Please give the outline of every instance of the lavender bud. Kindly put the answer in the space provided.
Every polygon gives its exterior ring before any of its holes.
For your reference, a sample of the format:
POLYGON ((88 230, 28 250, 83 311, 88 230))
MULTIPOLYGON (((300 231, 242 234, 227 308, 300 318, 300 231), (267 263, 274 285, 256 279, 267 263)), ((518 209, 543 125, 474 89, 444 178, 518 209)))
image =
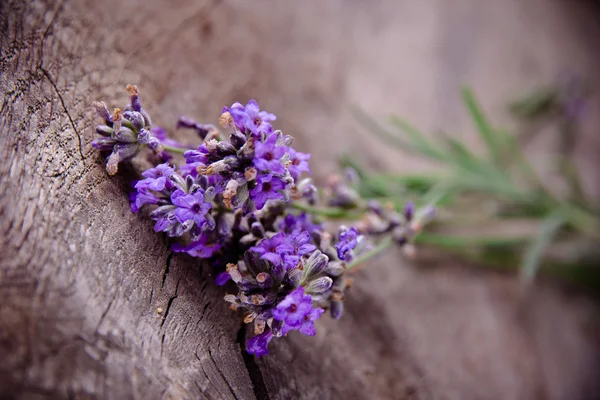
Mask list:
POLYGON ((139 92, 138 87, 134 85, 128 84, 126 87, 126 91, 129 93, 131 101, 131 107, 133 110, 138 112, 141 111, 141 103, 139 99, 139 92))
POLYGON ((329 260, 328 257, 318 250, 315 250, 311 255, 308 260, 305 261, 304 270, 304 274, 306 277, 315 276, 323 271, 327 265, 329 260))
POLYGON ((188 192, 188 188, 186 182, 179 174, 175 173, 172 173, 168 178, 170 181, 182 190, 187 193, 188 192))
POLYGON ((137 140, 136 134, 130 129, 126 127, 121 127, 121 128, 115 135, 115 137, 119 142, 124 143, 135 143, 137 140))
POLYGON ((117 144, 115 148, 117 149, 119 157, 119 161, 125 161, 137 154, 139 147, 136 143, 120 143, 122 144, 117 144))
POLYGON ((265 236, 265 232, 264 228, 261 223, 257 221, 257 222, 252 223, 250 230, 253 235, 257 238, 261 238, 265 236))
POLYGON ((222 141, 223 142, 218 142, 218 143, 216 147, 216 154, 220 157, 224 157, 236 154, 236 150, 232 144, 228 142, 222 141))
POLYGON ((142 129, 138 132, 137 137, 137 141, 141 144, 148 144, 148 143, 153 136, 150 131, 145 129, 142 129))
POLYGON ((96 126, 96 132, 101 135, 106 137, 110 137, 113 134, 114 130, 110 127, 106 125, 100 125, 96 126))
POLYGON ((404 216, 407 222, 409 222, 413 219, 415 210, 415 207, 413 202, 407 202, 404 208, 404 216))
POLYGON ((273 319, 273 320, 271 324, 271 331, 274 337, 281 337, 283 334, 282 330, 284 325, 284 321, 281 321, 273 319))
POLYGON ((302 189, 301 196, 307 200, 309 204, 313 205, 317 202, 318 192, 318 191, 315 185, 311 184, 302 189))
POLYGON ((141 110, 140 112, 142 115, 144 119, 145 123, 145 127, 150 127, 152 124, 151 119, 149 115, 145 110, 141 110))
POLYGON ((232 263, 228 264, 227 264, 226 268, 227 274, 228 272, 232 279, 235 283, 240 283, 242 280, 242 276, 240 273, 236 264, 230 264, 232 263))
POLYGON ((93 141, 92 144, 93 147, 101 151, 109 151, 113 150, 116 143, 117 143, 115 139, 111 138, 100 138, 93 141))
POLYGON ((242 148, 246 142, 246 136, 241 133, 236 131, 237 132, 235 132, 231 134, 229 139, 231 144, 238 150, 242 148))
POLYGON ((284 266, 280 264, 277 264, 272 266, 271 271, 271 275, 275 281, 280 282, 282 281, 286 274, 286 271, 284 266))
POLYGON ((129 121, 129 122, 134 130, 138 131, 143 128, 144 128, 145 124, 144 118, 142 114, 138 112, 134 111, 125 111, 123 114, 124 118, 129 121))
MULTIPOLYGON (((217 225, 218 229, 217 235, 221 238, 227 238, 231 237, 231 228, 225 213, 224 213, 219 216, 218 223, 217 225)), ((206 197, 205 200, 206 202, 206 197)))
POLYGON ((287 281, 290 285, 295 287, 299 285, 302 279, 303 273, 299 268, 293 268, 292 270, 288 271, 287 276, 287 281))
POLYGON ((96 102, 92 103, 93 106, 98 116, 105 120, 107 124, 112 122, 112 117, 105 103, 100 101, 101 102, 96 102))
POLYGON ((307 292, 310 293, 320 294, 330 289, 334 281, 329 277, 321 277, 312 281, 305 287, 307 292))
POLYGON ((169 204, 167 205, 161 206, 157 208, 152 212, 151 217, 154 219, 159 219, 167 217, 167 215, 176 209, 176 206, 169 204))
POLYGON ((234 304, 238 304, 239 302, 236 296, 232 294, 228 294, 224 296, 224 300, 227 302, 234 304))
POLYGON ((343 302, 341 301, 331 301, 330 308, 330 313, 332 318, 336 320, 337 320, 342 316, 344 308, 343 302))
POLYGON ((376 200, 369 200, 367 204, 367 206, 368 210, 381 217, 383 217, 384 213, 384 211, 382 206, 380 202, 376 200))
POLYGON ((239 151, 238 154, 245 160, 253 160, 254 158, 255 149, 254 142, 255 139, 251 136, 242 147, 239 151))
POLYGON ((261 272, 256 276, 256 280, 259 286, 259 287, 263 289, 272 287, 274 282, 272 278, 269 274, 265 272, 261 272))
POLYGON ((357 172, 354 168, 349 167, 345 169, 344 173, 346 181, 350 184, 358 184, 360 180, 360 178, 357 172))
POLYGON ((333 261, 329 263, 328 263, 327 267, 324 272, 328 275, 336 277, 341 276, 346 270, 345 263, 337 261, 333 261))

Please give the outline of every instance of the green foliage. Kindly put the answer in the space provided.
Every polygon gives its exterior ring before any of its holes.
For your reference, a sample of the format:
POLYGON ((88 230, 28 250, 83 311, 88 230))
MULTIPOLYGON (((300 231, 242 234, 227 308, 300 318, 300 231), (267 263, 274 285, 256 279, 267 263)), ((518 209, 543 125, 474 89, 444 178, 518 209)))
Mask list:
MULTIPOLYGON (((518 263, 523 281, 530 282, 541 268, 557 276, 600 282, 600 269, 585 269, 596 274, 591 278, 576 267, 582 259, 574 259, 569 263, 555 263, 548 254, 550 249, 562 241, 586 241, 596 247, 600 238, 600 223, 596 206, 586 201, 576 170, 566 153, 556 154, 562 175, 571 192, 565 196, 557 196, 546 186, 524 153, 518 137, 494 126, 469 88, 463 88, 462 98, 479 138, 486 150, 484 155, 477 154, 466 142, 446 134, 427 135, 396 115, 385 126, 360 110, 355 110, 358 121, 381 140, 403 152, 424 157, 441 166, 440 171, 434 174, 396 174, 368 172, 347 156, 340 161, 343 166, 354 168, 362 179, 357 189, 363 198, 384 200, 393 203, 399 210, 407 200, 436 205, 442 214, 451 215, 451 219, 440 217, 434 225, 437 231, 422 233, 417 239, 418 243, 431 245, 449 252, 487 264, 500 264, 505 267, 511 267, 518 263), (475 224, 475 232, 463 236, 446 233, 462 226, 461 221, 471 219, 474 215, 483 223, 497 219, 507 222, 518 220, 537 227, 537 232, 518 237, 502 236, 482 236, 475 224)), ((573 116, 567 113, 568 102, 578 100, 569 97, 569 92, 564 86, 539 90, 511 104, 509 108, 514 116, 524 123, 545 118, 558 125, 560 135, 570 134, 564 130, 574 123, 573 116)))

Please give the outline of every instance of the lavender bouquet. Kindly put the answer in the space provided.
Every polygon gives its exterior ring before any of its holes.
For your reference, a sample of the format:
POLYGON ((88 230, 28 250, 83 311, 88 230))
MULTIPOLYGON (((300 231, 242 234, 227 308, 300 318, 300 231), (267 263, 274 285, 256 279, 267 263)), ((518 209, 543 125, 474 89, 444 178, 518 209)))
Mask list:
POLYGON ((433 208, 428 205, 417 211, 411 202, 398 210, 375 201, 364 201, 352 185, 358 177, 350 169, 343 178, 336 177, 320 192, 306 175, 310 175, 310 155, 296 151, 292 146, 294 138, 272 128, 277 116, 260 109, 255 99, 244 105, 237 103, 223 108, 219 120, 222 130, 181 116, 176 127, 194 130, 202 143, 196 148, 189 148, 169 138, 165 130, 152 124, 151 118, 142 107, 137 86, 127 85, 130 101, 123 111, 117 108, 111 113, 103 102, 93 103, 97 113, 104 121, 95 130, 101 137, 93 142, 94 147, 108 156, 106 168, 110 175, 117 174, 120 164, 126 162, 146 148, 155 153, 156 165, 142 173, 143 179, 134 182, 130 198, 131 210, 136 213, 143 208, 150 208, 155 230, 175 239, 171 245, 173 251, 187 253, 216 269, 216 285, 237 286, 236 292, 224 296, 233 311, 242 309, 244 322, 253 325, 254 335, 247 340, 246 350, 257 357, 267 355, 270 340, 294 330, 306 335, 316 335, 315 323, 327 309, 334 320, 342 317, 344 296, 350 282, 347 274, 394 243, 410 252, 416 235, 433 216, 433 208), (341 218, 354 226, 339 226, 331 233, 325 230, 326 221, 341 218), (183 154, 184 162, 177 166, 174 154, 183 154))

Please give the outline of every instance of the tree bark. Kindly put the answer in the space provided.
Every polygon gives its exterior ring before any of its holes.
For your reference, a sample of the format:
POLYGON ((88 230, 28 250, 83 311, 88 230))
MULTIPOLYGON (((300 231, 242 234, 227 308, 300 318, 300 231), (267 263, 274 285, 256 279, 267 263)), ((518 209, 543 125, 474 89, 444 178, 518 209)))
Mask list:
MULTIPOLYGON (((292 336, 272 344, 272 355, 258 360, 244 352, 246 331, 239 315, 229 310, 223 298, 227 291, 214 285, 211 271, 189 257, 169 252, 166 238, 154 233, 149 216, 131 214, 127 199, 130 181, 145 161, 137 160, 116 177, 108 178, 103 161, 91 147, 95 118, 89 105, 96 99, 118 107, 126 102, 125 85, 131 82, 141 87, 144 104, 159 124, 170 127, 180 111, 211 123, 224 103, 255 95, 265 99, 265 108, 282 115, 284 128, 315 154, 317 180, 333 170, 333 153, 346 134, 354 140, 354 150, 365 148, 363 134, 351 128, 338 99, 352 93, 347 61, 360 68, 344 34, 329 30, 330 21, 339 16, 343 32, 354 27, 364 33, 371 29, 361 4, 334 1, 326 5, 214 0, 169 2, 61 1, 4 1, 0 6, 1 39, 0 180, 0 397, 29 399, 50 398, 366 399, 443 398, 589 398, 600 393, 592 377, 598 361, 597 325, 589 321, 596 308, 586 297, 567 293, 547 283, 533 288, 526 303, 518 299, 519 288, 511 276, 477 272, 457 266, 410 267, 394 252, 358 275, 341 321, 319 320, 317 337, 292 336), (312 20, 314 33, 297 22, 312 20), (339 132, 323 136, 324 127, 339 132)), ((380 150, 368 148, 360 159, 381 165, 380 150)), ((374 1, 373 8, 384 25, 389 4, 374 1)), ((175 136, 190 143, 193 139, 178 131, 175 136)), ((387 154, 388 166, 398 161, 387 154)), ((412 6, 418 15, 424 6, 412 6)))

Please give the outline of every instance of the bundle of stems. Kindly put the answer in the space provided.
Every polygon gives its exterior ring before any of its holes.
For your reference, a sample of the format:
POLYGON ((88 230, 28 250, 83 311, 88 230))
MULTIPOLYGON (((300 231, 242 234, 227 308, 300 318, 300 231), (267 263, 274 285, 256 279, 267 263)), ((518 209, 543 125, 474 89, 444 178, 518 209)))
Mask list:
MULTIPOLYGON (((417 243, 433 246, 446 252, 475 261, 480 265, 517 270, 524 284, 530 283, 539 272, 560 277, 596 290, 600 288, 600 221, 597 204, 586 195, 571 153, 575 142, 577 122, 586 92, 582 85, 572 83, 537 90, 510 104, 509 109, 526 133, 516 135, 493 125, 469 88, 462 89, 462 98, 485 150, 480 154, 464 141, 446 134, 426 135, 403 119, 393 116, 385 126, 359 109, 356 113, 358 121, 377 137, 400 151, 427 158, 441 167, 434 173, 386 173, 367 171, 348 156, 341 159, 343 167, 352 167, 361 177, 355 187, 363 199, 376 199, 393 205, 399 209, 408 201, 435 205, 439 212, 433 225, 415 239, 417 243), (558 183, 548 184, 549 176, 540 172, 540 165, 534 165, 523 144, 540 126, 549 127, 558 135, 559 149, 552 155, 554 178, 559 177, 558 183)), ((353 210, 327 210, 342 217, 353 210)))

